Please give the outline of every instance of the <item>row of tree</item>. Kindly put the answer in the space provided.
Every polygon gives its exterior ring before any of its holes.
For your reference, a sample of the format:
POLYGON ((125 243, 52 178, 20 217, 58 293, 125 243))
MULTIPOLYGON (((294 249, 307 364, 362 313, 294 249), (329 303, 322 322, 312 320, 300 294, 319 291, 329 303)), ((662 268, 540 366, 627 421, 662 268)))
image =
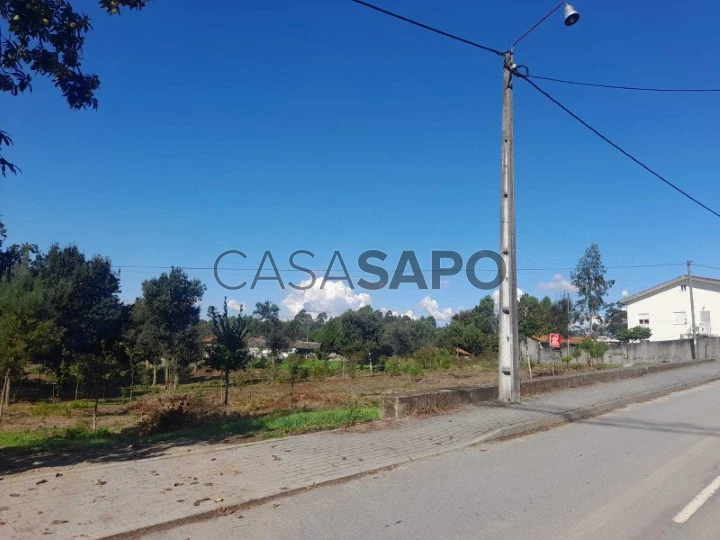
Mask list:
MULTIPOLYGON (((151 368, 152 385, 158 384, 160 368, 166 388, 178 387, 190 364, 204 360, 210 366, 223 371, 226 382, 231 371, 244 368, 248 363, 247 337, 262 336, 272 362, 298 340, 320 341, 322 354, 336 353, 360 362, 395 356, 403 357, 425 347, 460 348, 478 356, 494 358, 498 343, 498 320, 494 299, 485 295, 474 308, 454 314, 449 324, 439 328, 433 316, 414 318, 366 307, 329 318, 324 312, 314 316, 303 310, 290 320, 281 320, 279 307, 269 301, 257 303, 252 313, 229 314, 227 304, 220 310, 211 305, 207 320, 201 320, 199 304, 206 289, 202 281, 189 277, 182 269, 174 268, 142 283, 142 296, 129 306, 119 301, 120 281, 108 258, 97 255, 89 258, 75 246, 52 246, 44 253, 33 244, 16 244, 5 247, 6 230, 0 222, 0 376, 3 383, 1 405, 8 402, 13 382, 24 376, 28 365, 37 365, 54 380, 54 396, 71 391, 76 398, 82 393, 98 399, 123 374, 131 386, 151 368), (202 338, 214 336, 214 344, 203 351, 202 338)), ((525 294, 519 300, 519 329, 521 337, 555 333, 565 334, 574 323, 576 331, 595 332, 599 330, 631 339, 639 339, 637 333, 627 333, 623 310, 617 305, 605 306, 603 299, 611 283, 606 280, 596 244, 591 246, 579 263, 572 280, 580 292, 574 305, 569 298, 538 298, 525 294)))

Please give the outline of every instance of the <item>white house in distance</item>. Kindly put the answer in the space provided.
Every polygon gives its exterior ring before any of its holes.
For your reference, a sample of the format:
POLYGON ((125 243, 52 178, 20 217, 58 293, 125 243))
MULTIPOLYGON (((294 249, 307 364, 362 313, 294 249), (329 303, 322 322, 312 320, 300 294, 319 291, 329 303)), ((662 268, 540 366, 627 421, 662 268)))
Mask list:
MULTIPOLYGON (((625 298, 621 302, 627 306, 628 327, 645 326, 652 330, 650 341, 675 340, 692 336, 692 324, 690 294, 688 276, 683 275, 625 298)), ((720 336, 720 279, 692 276, 692 284, 695 312, 696 332, 698 336, 720 336)))

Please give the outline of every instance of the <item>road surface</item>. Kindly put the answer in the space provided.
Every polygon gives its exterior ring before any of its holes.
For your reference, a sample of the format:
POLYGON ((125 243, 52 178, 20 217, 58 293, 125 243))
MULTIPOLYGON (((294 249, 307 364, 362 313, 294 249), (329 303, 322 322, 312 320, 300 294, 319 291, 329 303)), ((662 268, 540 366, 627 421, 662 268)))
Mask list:
POLYGON ((369 538, 510 539, 566 538, 571 539, 720 539, 720 383, 714 383, 580 422, 510 440, 457 451, 337 485, 321 487, 212 520, 187 525, 143 538, 166 539, 242 538, 247 539, 365 539, 369 538))

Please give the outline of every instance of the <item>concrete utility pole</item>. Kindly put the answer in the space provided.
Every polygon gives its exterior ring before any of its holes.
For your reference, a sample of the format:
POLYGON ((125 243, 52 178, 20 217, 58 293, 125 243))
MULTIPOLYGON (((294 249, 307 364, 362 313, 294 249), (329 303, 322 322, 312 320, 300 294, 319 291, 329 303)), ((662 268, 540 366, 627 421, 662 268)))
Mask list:
MULTIPOLYGON (((569 293, 565 293, 567 300, 567 313, 568 317, 567 334, 567 353, 568 359, 571 355, 570 343, 571 317, 571 313, 570 298, 569 293)), ((569 360, 568 363, 569 366, 569 360)))
POLYGON ((518 402, 520 398, 520 353, 518 331, 517 282, 516 269, 516 241, 515 218, 514 177, 513 99, 513 85, 512 72, 515 68, 512 51, 505 53, 504 64, 501 163, 501 201, 500 224, 500 254, 505 264, 505 275, 500 285, 499 298, 499 401, 507 403, 518 402))
POLYGON ((692 261, 688 260, 687 263, 687 270, 688 284, 690 300, 691 314, 692 336, 692 359, 695 360, 697 352, 697 342, 696 327, 695 312, 693 291, 692 280, 691 267, 692 261))
MULTIPOLYGON (((520 351, 518 333, 517 280, 516 271, 516 249, 514 185, 513 97, 513 84, 512 75, 517 69, 513 59, 513 48, 559 9, 564 8, 564 24, 568 27, 576 24, 580 16, 573 6, 563 0, 519 37, 506 53, 478 44, 472 45, 504 57, 501 171, 501 217, 500 254, 505 266, 505 276, 500 284, 499 337, 499 400, 506 403, 520 401, 520 351)), ((363 0, 352 1, 403 21, 457 40, 469 43, 465 39, 412 20, 369 3, 363 0)))

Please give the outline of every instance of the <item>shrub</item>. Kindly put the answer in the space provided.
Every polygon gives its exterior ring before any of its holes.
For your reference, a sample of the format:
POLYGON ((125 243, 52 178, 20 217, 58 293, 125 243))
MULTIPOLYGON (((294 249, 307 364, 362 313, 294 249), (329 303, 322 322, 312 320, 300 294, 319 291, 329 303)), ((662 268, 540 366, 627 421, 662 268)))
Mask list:
POLYGON ((309 370, 310 377, 315 380, 324 380, 328 376, 329 372, 326 362, 320 361, 318 360, 308 361, 307 365, 309 370))
POLYGON ((397 376, 401 374, 401 366, 400 361, 394 357, 389 359, 385 363, 385 372, 392 376, 397 376))
POLYGON ((447 370, 448 368, 449 370, 452 365, 452 361, 450 357, 438 357, 438 366, 443 369, 447 370))
POLYGON ((259 358, 252 358, 248 365, 249 368, 258 369, 266 369, 270 363, 266 357, 261 357, 259 358))
POLYGON ((453 359, 451 353, 447 349, 443 348, 437 352, 436 356, 437 362, 439 367, 443 369, 449 369, 453 363, 453 359))
POLYGON ((436 367, 436 355, 437 353, 435 349, 428 347, 424 347, 417 350, 413 355, 413 359, 423 368, 431 369, 436 367))
POLYGON ((423 373, 423 369, 421 365, 415 360, 409 360, 401 364, 401 369, 406 373, 414 378, 419 378, 423 373))
POLYGON ((345 371, 346 375, 354 379, 357 375, 357 371, 358 365, 357 361, 351 359, 347 359, 345 363, 345 371))
POLYGON ((342 362, 338 361, 325 361, 328 372, 328 375, 332 376, 336 376, 342 372, 342 362))
POLYGON ((154 407, 149 410, 147 416, 138 426, 139 435, 143 436, 172 431, 197 424, 203 420, 214 415, 213 404, 199 396, 181 395, 159 398, 154 407))

